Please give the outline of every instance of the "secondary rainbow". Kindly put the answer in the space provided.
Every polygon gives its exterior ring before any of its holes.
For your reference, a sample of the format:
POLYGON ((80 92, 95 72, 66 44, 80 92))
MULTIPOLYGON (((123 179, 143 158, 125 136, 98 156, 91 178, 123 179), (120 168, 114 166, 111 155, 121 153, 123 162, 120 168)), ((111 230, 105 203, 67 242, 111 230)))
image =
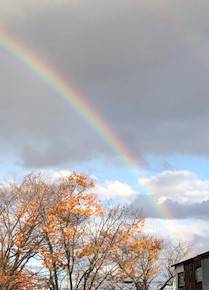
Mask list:
MULTIPOLYGON (((40 57, 38 57, 23 45, 21 41, 17 40, 14 36, 10 36, 7 32, 0 30, 0 48, 2 48, 13 55, 16 58, 23 63, 35 74, 41 79, 58 92, 61 96, 67 100, 67 101, 81 116, 87 120, 87 121, 112 149, 119 157, 123 159, 126 164, 138 172, 139 170, 139 165, 135 158, 117 136, 116 134, 104 119, 99 115, 95 109, 92 104, 81 97, 79 93, 70 86, 61 75, 50 66, 43 61, 40 57)), ((153 197, 151 201, 155 206, 160 214, 168 218, 174 219, 173 214, 164 207, 160 206, 153 197)), ((175 225, 175 235, 182 236, 177 230, 177 228, 175 225)))

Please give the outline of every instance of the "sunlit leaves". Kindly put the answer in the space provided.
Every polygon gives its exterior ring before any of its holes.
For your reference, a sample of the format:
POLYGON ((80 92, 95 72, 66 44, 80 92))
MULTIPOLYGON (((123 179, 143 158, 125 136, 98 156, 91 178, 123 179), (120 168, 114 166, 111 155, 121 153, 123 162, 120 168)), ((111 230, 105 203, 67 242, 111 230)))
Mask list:
POLYGON ((139 283, 142 278, 149 282, 159 272, 158 261, 161 244, 157 239, 143 234, 144 220, 139 212, 134 212, 127 208, 118 206, 104 207, 94 193, 94 181, 86 176, 74 173, 66 177, 53 181, 39 174, 26 176, 21 184, 13 184, 6 189, 0 205, 0 248, 0 286, 8 285, 11 290, 19 289, 25 290, 40 289, 39 282, 43 280, 50 289, 56 290, 60 289, 60 284, 64 277, 68 282, 71 290, 85 289, 90 290, 105 285, 120 282, 127 278, 131 279, 135 283, 139 283), (28 266, 31 258, 37 259, 40 266, 45 275, 36 279, 37 273, 28 271, 28 266))

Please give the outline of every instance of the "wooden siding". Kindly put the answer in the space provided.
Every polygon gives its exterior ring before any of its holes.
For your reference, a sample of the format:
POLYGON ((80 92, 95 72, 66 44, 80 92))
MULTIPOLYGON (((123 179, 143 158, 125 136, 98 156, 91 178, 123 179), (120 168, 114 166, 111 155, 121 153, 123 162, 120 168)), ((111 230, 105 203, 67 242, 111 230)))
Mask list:
POLYGON ((202 267, 203 281, 203 290, 209 290, 209 258, 206 258, 202 259, 201 263, 202 267))
POLYGON ((199 259, 194 259, 189 261, 184 264, 185 276, 185 290, 202 290, 202 283, 196 283, 195 275, 195 271, 197 268, 201 266, 201 260, 199 259))

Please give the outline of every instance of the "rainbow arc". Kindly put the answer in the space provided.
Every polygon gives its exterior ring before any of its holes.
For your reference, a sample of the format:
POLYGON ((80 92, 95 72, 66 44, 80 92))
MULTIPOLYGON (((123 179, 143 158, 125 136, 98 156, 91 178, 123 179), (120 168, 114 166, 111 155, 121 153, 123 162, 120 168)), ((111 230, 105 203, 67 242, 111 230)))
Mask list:
MULTIPOLYGON (((7 33, 6 31, 0 30, 0 47, 8 52, 20 62, 25 64, 31 72, 35 74, 42 80, 50 87, 57 91, 57 93, 61 96, 73 107, 75 111, 79 113, 89 124, 103 139, 112 149, 116 154, 122 158, 125 164, 129 167, 139 172, 139 165, 137 159, 132 155, 128 149, 118 137, 116 133, 109 125, 97 112, 93 105, 84 98, 65 81, 64 77, 60 74, 51 66, 47 64, 32 52, 20 41, 13 36, 7 33)), ((158 204, 157 200, 150 198, 150 202, 155 205, 159 213, 163 216, 167 218, 174 219, 173 214, 164 207, 158 204)), ((182 238, 183 234, 178 233, 176 225, 175 227, 175 236, 177 231, 179 238, 182 238)))

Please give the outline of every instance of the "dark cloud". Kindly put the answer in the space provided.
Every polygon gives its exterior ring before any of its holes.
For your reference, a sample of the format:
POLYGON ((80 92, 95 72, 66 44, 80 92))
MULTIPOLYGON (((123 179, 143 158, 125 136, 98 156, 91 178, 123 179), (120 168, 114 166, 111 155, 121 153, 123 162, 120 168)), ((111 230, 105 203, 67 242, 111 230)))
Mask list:
POLYGON ((154 197, 149 195, 138 195, 131 205, 131 207, 142 209, 143 215, 148 218, 152 218, 173 219, 183 219, 192 218, 208 220, 209 218, 209 199, 200 203, 196 203, 190 204, 187 203, 183 204, 175 201, 169 200, 162 202, 159 206, 155 203, 153 203, 154 197))
MULTIPOLYGON (((208 80, 209 66, 208 50, 209 4, 203 0, 199 1, 197 6, 195 0, 177 1, 167 0, 153 1, 107 0, 97 1, 93 0, 51 1, 45 0, 27 1, 19 0, 12 4, 4 0, 0 0, 0 15, 4 26, 36 54, 49 63, 80 91, 86 100, 92 102, 100 114, 104 116, 133 154, 138 158, 147 154, 168 154, 179 153, 209 155, 209 139, 206 125, 209 121, 209 100, 208 96, 209 86, 208 80)), ((1 149, 4 153, 8 147, 17 155, 22 163, 29 166, 40 166, 55 165, 71 160, 79 161, 88 159, 113 157, 112 152, 101 138, 67 103, 9 54, 1 50, 0 76, 1 80, 0 102, 1 114, 0 132, 2 138, 1 149)))
POLYGON ((14 152, 19 158, 18 162, 31 167, 40 167, 48 165, 57 165, 69 161, 82 161, 102 156, 100 152, 107 152, 107 145, 96 135, 94 130, 89 126, 83 118, 71 108, 69 103, 63 98, 59 96, 45 84, 28 71, 26 67, 21 65, 17 60, 2 51, 0 57, 2 56, 0 76, 1 80, 0 101, 0 127, 1 141, 0 148, 3 158, 9 153, 14 152), (95 144, 96 151, 92 150, 92 144, 95 144))

